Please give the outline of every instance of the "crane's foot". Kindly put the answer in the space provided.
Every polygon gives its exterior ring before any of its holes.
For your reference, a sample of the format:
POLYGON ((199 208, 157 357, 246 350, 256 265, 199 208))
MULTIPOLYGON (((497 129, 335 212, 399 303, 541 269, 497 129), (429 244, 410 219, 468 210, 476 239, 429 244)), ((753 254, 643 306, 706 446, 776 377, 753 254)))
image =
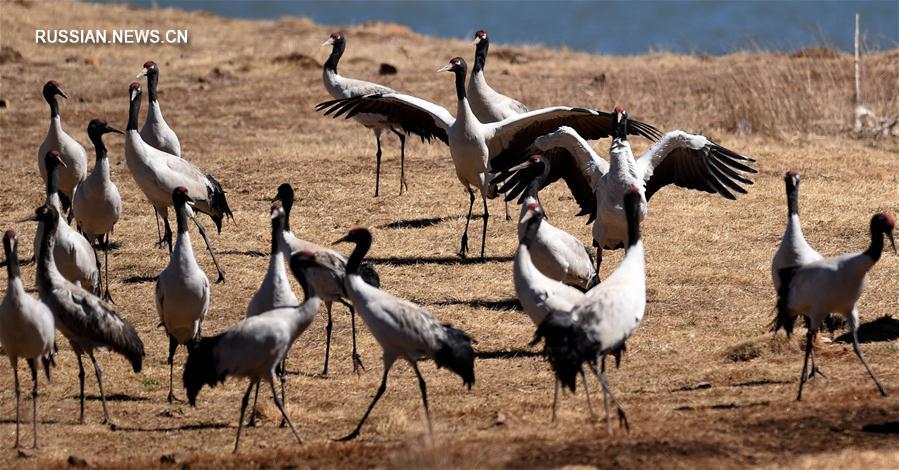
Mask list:
POLYGON ((353 361, 353 372, 359 374, 357 373, 361 373, 360 370, 361 368, 361 371, 365 371, 365 368, 358 353, 354 353, 352 357, 353 361))
POLYGON ((467 257, 468 249, 468 240, 467 235, 463 235, 461 243, 460 251, 458 252, 458 256, 462 258, 466 258, 467 257))
POLYGON ((107 302, 115 305, 116 304, 111 295, 108 288, 106 288, 103 296, 103 300, 107 302))
POLYGON ((814 381, 817 377, 826 378, 826 376, 819 368, 815 366, 816 367, 812 367, 811 371, 809 372, 807 380, 812 381, 814 381))
POLYGON ((355 430, 349 434, 345 436, 340 438, 334 439, 334 441, 339 442, 345 442, 350 441, 354 439, 359 435, 359 430, 355 430))
POLYGON ((622 409, 618 408, 618 413, 619 423, 620 427, 624 429, 626 433, 629 433, 629 424, 625 413, 622 409))
POLYGON ((221 271, 218 272, 218 277, 216 283, 217 284, 224 283, 225 281, 224 273, 221 271))

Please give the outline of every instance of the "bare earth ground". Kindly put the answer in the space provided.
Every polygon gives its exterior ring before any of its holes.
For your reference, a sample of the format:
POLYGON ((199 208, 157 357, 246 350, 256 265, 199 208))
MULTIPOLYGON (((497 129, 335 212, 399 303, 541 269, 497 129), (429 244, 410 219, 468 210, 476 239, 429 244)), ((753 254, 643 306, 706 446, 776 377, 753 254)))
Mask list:
MULTIPOLYGON (((381 198, 373 198, 373 135, 355 124, 316 116, 313 105, 327 98, 319 75, 326 53, 318 48, 330 31, 304 20, 240 21, 170 10, 146 11, 118 6, 3 1, 0 5, 0 97, 10 102, 0 113, 0 148, 6 174, 0 196, 0 223, 30 237, 35 226, 16 222, 44 200, 34 155, 47 129, 47 108, 39 92, 46 79, 58 79, 71 99, 61 105, 64 126, 84 144, 88 120, 100 116, 123 128, 127 118, 127 87, 146 59, 161 64, 160 100, 167 120, 180 136, 185 155, 222 181, 237 219, 214 238, 228 281, 216 287, 204 331, 212 335, 239 321, 267 265, 269 200, 280 182, 291 182, 299 192, 293 231, 312 240, 329 243, 356 223, 374 228, 373 255, 386 290, 422 304, 440 318, 464 328, 478 341, 477 385, 468 393, 455 376, 425 363, 435 425, 434 441, 427 440, 415 374, 404 364, 394 369, 389 390, 355 443, 330 442, 352 429, 380 381, 380 349, 363 327, 359 345, 367 370, 357 377, 351 370, 348 314, 336 307, 332 375, 321 379, 325 322, 319 318, 291 350, 288 410, 307 442, 297 447, 267 402, 261 427, 247 430, 240 455, 230 455, 243 383, 232 381, 200 395, 198 407, 167 403, 166 343, 153 304, 154 278, 167 263, 163 250, 155 247, 154 217, 123 163, 123 138, 113 135, 105 138, 126 209, 113 238, 121 245, 111 253, 112 288, 119 312, 137 327, 148 349, 143 373, 133 374, 120 356, 100 354, 117 431, 101 426, 95 380, 88 380, 87 425, 77 425, 77 366, 64 341, 51 385, 43 385, 39 414, 42 448, 22 460, 9 448, 14 434, 12 379, 7 366, 0 373, 0 466, 64 466, 70 454, 102 467, 162 466, 165 454, 193 466, 410 467, 554 467, 572 464, 602 467, 815 467, 896 468, 899 463, 899 346, 895 339, 863 345, 872 366, 894 396, 881 399, 847 344, 820 342, 820 363, 828 377, 809 386, 805 402, 793 401, 801 359, 799 334, 789 341, 766 332, 774 307, 768 264, 784 227, 783 171, 793 167, 803 174, 801 203, 807 237, 820 252, 831 255, 866 247, 869 217, 877 210, 899 211, 899 149, 894 141, 855 140, 846 132, 851 96, 851 58, 751 53, 712 58, 666 55, 607 57, 533 47, 509 49, 495 37, 487 72, 492 85, 533 107, 563 103, 607 109, 620 102, 635 116, 666 129, 702 130, 727 146, 757 158, 760 172, 748 195, 735 202, 679 189, 667 189, 655 198, 645 229, 649 298, 646 320, 630 343, 622 368, 609 376, 629 412, 632 433, 607 436, 602 423, 589 420, 583 396, 564 395, 557 424, 549 423, 552 378, 548 366, 527 347, 534 327, 514 306, 510 260, 516 245, 515 224, 501 221, 502 204, 492 203, 487 262, 461 262, 456 256, 467 198, 455 178, 446 146, 411 141, 406 153, 410 192, 398 197, 398 142, 386 137, 381 198), (37 46, 33 41, 34 28, 189 28, 190 46, 37 46), (740 119, 753 128, 751 135, 735 133, 740 119)), ((348 49, 339 69, 344 75, 374 80, 455 109, 451 76, 432 73, 454 55, 473 56, 465 42, 421 37, 400 26, 374 24, 347 29, 348 49), (381 61, 397 66, 398 75, 377 76, 381 61)), ((898 313, 899 258, 889 252, 874 269, 859 306, 864 321, 898 313)), ((899 83, 896 50, 865 56, 865 92, 876 112, 897 111, 899 83)), ((589 241, 589 233, 566 190, 556 185, 543 197, 552 222, 589 241)), ((621 252, 606 258, 604 276, 618 264, 621 252)), ((207 273, 214 274, 209 257, 197 251, 207 273)), ((186 355, 182 348, 175 359, 180 368, 186 355)), ((30 285, 34 267, 22 271, 30 285)), ((607 141, 595 145, 605 155, 607 141)))

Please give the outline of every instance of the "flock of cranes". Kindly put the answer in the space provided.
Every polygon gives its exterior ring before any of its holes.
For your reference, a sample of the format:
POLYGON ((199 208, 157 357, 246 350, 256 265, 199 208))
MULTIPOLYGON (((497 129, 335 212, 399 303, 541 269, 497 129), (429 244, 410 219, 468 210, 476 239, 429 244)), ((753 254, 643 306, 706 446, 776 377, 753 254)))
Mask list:
MULTIPOLYGON (((238 450, 250 394, 256 390, 250 421, 254 420, 259 388, 266 381, 285 423, 299 443, 303 441, 285 409, 286 356, 297 338, 308 329, 323 302, 328 312, 323 376, 328 375, 333 303, 345 305, 351 311, 354 371, 363 364, 356 350, 356 312, 382 349, 383 377, 373 399, 353 431, 339 440, 354 440, 387 387, 388 374, 397 360, 407 360, 416 374, 429 431, 431 424, 426 383, 417 362, 428 359, 458 375, 469 389, 475 382, 475 355, 470 334, 440 320, 420 306, 381 290, 379 274, 364 258, 375 240, 368 229, 356 226, 337 242, 354 244, 350 257, 298 237, 289 228, 295 189, 285 182, 278 187, 271 208, 271 248, 269 265, 247 307, 245 319, 213 337, 202 334, 212 295, 211 283, 196 260, 189 233, 193 221, 215 263, 218 283, 225 279, 197 211, 209 216, 220 233, 224 219, 233 217, 223 186, 211 175, 182 157, 179 139, 165 121, 158 100, 159 65, 147 61, 138 77, 147 77, 149 109, 143 128, 138 132, 142 87, 137 81, 128 85, 129 117, 124 133, 100 119, 91 120, 86 131, 96 151, 95 165, 89 175, 86 149, 63 130, 56 96, 68 99, 57 81, 47 81, 42 91, 50 109, 50 127, 38 153, 38 166, 46 188, 46 201, 28 219, 38 223, 34 241, 38 300, 27 294, 19 270, 18 235, 10 229, 3 236, 8 285, 0 310, 0 340, 13 368, 16 402, 16 447, 20 442, 18 358, 26 358, 33 380, 33 446, 37 446, 38 371, 43 367, 48 379, 56 352, 55 329, 67 339, 79 363, 80 423, 84 423, 84 354, 91 360, 99 387, 104 421, 112 425, 96 351, 105 348, 126 358, 136 373, 142 369, 145 345, 132 325, 111 304, 108 258, 101 264, 96 250, 110 251, 110 235, 122 214, 121 196, 110 177, 104 134, 125 134, 125 161, 133 179, 163 223, 158 242, 169 250, 169 263, 156 279, 155 306, 169 343, 169 402, 175 399, 175 355, 179 345, 188 349, 182 379, 191 406, 204 386, 214 387, 231 377, 249 379, 241 404, 234 452, 238 450), (293 291, 287 273, 291 273, 303 290, 302 302, 293 291), (174 242, 167 209, 175 210, 177 237, 174 242)), ((640 227, 647 216, 649 199, 669 184, 735 199, 751 183, 755 160, 700 136, 680 131, 664 132, 631 117, 621 105, 611 112, 560 106, 533 110, 489 87, 485 74, 489 42, 485 31, 475 34, 475 61, 469 79, 466 62, 458 56, 437 71, 453 73, 457 103, 456 116, 436 104, 383 86, 338 75, 337 66, 346 46, 345 35, 334 32, 325 43, 333 49, 323 68, 324 87, 334 99, 316 106, 327 116, 352 118, 374 132, 377 144, 375 197, 380 193, 381 133, 387 129, 401 138, 401 195, 406 188, 405 137, 411 135, 448 145, 457 176, 471 200, 458 255, 468 256, 468 232, 477 190, 484 206, 480 256, 484 258, 489 200, 502 195, 521 204, 512 277, 517 297, 536 328, 533 344, 543 342, 544 354, 554 373, 553 421, 560 385, 575 391, 578 375, 582 378, 589 409, 593 413, 585 369, 598 379, 602 392, 608 432, 612 432, 611 405, 626 430, 627 417, 604 372, 608 354, 618 361, 628 339, 640 325, 646 309, 646 262, 640 227), (594 254, 581 240, 548 223, 540 201, 540 190, 563 179, 592 229, 594 254), (602 280, 599 272, 604 250, 625 249, 623 261, 602 280), (628 139, 633 136, 655 142, 641 157, 635 158, 628 139), (596 153, 587 141, 610 138, 608 159, 596 153)), ((771 267, 778 311, 772 327, 791 333, 796 318, 805 317, 809 326, 798 400, 806 380, 820 373, 813 354, 813 339, 828 314, 845 317, 854 340, 854 350, 883 395, 887 393, 865 359, 858 344, 858 303, 868 272, 880 258, 887 237, 892 244, 895 219, 886 212, 871 217, 871 245, 864 252, 825 259, 804 240, 798 214, 798 173, 786 172, 788 225, 771 267)))

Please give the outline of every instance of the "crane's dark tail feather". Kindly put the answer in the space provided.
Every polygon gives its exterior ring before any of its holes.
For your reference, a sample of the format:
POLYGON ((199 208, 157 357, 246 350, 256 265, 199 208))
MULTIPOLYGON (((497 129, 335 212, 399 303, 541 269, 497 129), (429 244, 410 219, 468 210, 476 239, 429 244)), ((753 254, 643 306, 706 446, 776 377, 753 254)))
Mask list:
POLYGON ((538 327, 530 345, 536 345, 542 339, 544 343, 543 354, 553 369, 558 380, 573 392, 576 390, 576 378, 585 360, 584 346, 584 338, 582 332, 568 315, 550 313, 538 327))
POLYGON ((210 210, 213 212, 210 216, 216 226, 218 232, 220 235, 223 219, 226 216, 233 221, 233 214, 227 202, 226 193, 219 182, 212 175, 205 175, 208 180, 207 186, 210 210))
POLYGON ((798 267, 782 268, 778 273, 780 280, 780 287, 777 293, 777 305, 776 303, 777 313, 775 318, 771 324, 771 331, 776 332, 782 328, 789 337, 793 331, 796 317, 792 315, 789 309, 789 302, 790 286, 793 277, 798 267))
POLYGON ((219 334, 215 336, 202 338, 193 342, 188 349, 188 355, 183 374, 183 381, 188 397, 189 402, 191 406, 196 406, 196 399, 204 384, 213 387, 220 383, 224 382, 225 375, 216 373, 217 368, 214 359, 214 354, 216 347, 223 335, 219 334))
POLYGON ((380 288, 380 281, 379 276, 375 269, 373 264, 364 260, 360 265, 359 269, 359 273, 363 280, 368 284, 374 287, 380 288))
POLYGON ((465 385, 470 389, 475 382, 474 363, 474 352, 471 343, 471 338, 467 333, 448 324, 443 324, 446 333, 446 337, 434 355, 434 359, 438 368, 446 367, 454 372, 462 378, 465 385))

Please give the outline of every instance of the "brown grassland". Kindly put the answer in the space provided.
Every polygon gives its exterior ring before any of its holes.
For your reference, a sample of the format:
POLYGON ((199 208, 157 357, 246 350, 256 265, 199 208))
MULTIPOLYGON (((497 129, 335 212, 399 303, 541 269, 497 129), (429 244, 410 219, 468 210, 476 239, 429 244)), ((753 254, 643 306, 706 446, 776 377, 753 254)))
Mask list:
MULTIPOLYGON (((767 332, 775 304, 768 266, 785 224, 782 172, 793 167, 803 174, 801 203, 807 239, 826 256, 862 249, 868 244, 868 220, 875 211, 899 211, 899 148, 895 139, 875 141, 851 137, 852 59, 846 54, 745 52, 719 57, 654 54, 632 57, 610 57, 532 47, 508 48, 496 37, 487 70, 491 85, 535 108, 559 103, 607 109, 620 102, 636 117, 664 129, 702 131, 724 145, 758 159, 759 172, 748 194, 735 201, 671 187, 655 197, 645 229, 649 301, 644 323, 631 340, 621 368, 609 376, 629 413, 632 432, 607 436, 601 421, 590 421, 582 393, 563 395, 558 422, 549 424, 552 377, 548 365, 527 346, 535 328, 514 305, 510 261, 516 246, 515 223, 501 221, 502 204, 492 202, 486 263, 455 258, 467 202, 445 146, 409 140, 407 156, 408 193, 398 197, 399 151, 396 139, 386 136, 381 198, 373 198, 373 135, 353 122, 327 120, 314 112, 314 104, 329 98, 321 84, 322 43, 331 31, 306 20, 242 21, 174 10, 147 11, 123 6, 4 0, 0 7, 0 97, 9 101, 0 112, 0 155, 6 175, 0 195, 0 224, 31 238, 34 224, 16 222, 44 200, 35 156, 47 128, 47 107, 39 94, 43 82, 56 78, 71 98, 60 106, 65 129, 85 145, 87 121, 99 116, 124 129, 127 118, 127 86, 147 59, 161 67, 160 100, 167 120, 180 136, 185 157, 212 173, 225 186, 236 220, 213 239, 228 281, 215 286, 204 333, 215 334, 239 321, 267 266, 269 200, 280 182, 291 182, 299 194, 292 227, 298 235, 323 243, 339 238, 354 223, 374 228, 373 253, 385 290, 414 301, 472 334, 477 341, 476 386, 468 392, 456 376, 425 363, 436 434, 427 440, 417 382, 407 364, 395 367, 386 394, 355 443, 330 441, 352 429, 376 389, 381 374, 380 347, 362 327, 359 348, 367 370, 354 376, 349 355, 349 315, 337 306, 331 377, 320 378, 324 347, 324 319, 319 317, 291 350, 287 409, 307 442, 299 447, 278 423, 275 406, 266 400, 261 426, 247 430, 240 455, 230 455, 244 384, 233 381, 201 393, 197 408, 167 402, 166 340, 153 305, 154 278, 168 262, 163 250, 155 247, 154 216, 124 166, 122 137, 107 135, 114 179, 123 195, 125 214, 117 226, 110 261, 113 293, 118 311, 138 328, 148 350, 143 372, 135 375, 119 355, 100 353, 116 431, 101 425, 95 379, 88 377, 87 425, 77 425, 78 385, 76 361, 63 340, 51 384, 43 384, 39 413, 42 448, 20 460, 11 448, 15 428, 11 373, 4 364, 0 374, 0 466, 59 467, 73 454, 98 467, 164 466, 167 459, 192 466, 406 467, 554 467, 572 464, 602 467, 899 467, 899 344, 895 339, 862 345, 873 367, 893 396, 882 399, 846 343, 819 341, 819 362, 828 377, 810 385, 803 403, 794 399, 801 362, 800 333, 789 340, 767 332), (190 30, 189 46, 55 46, 34 44, 35 28, 173 28, 190 30), (742 120, 753 132, 738 132, 742 120)), ((468 42, 422 37, 398 25, 370 24, 347 29, 348 47, 339 70, 347 76, 372 80, 455 109, 451 76, 433 72, 453 56, 474 56, 468 42), (398 75, 377 76, 380 62, 396 65, 398 75)), ((864 55, 864 101, 880 114, 899 110, 899 50, 864 55)), ((864 322, 899 313, 899 258, 888 252, 874 268, 859 307, 864 322)), ((590 234, 565 187, 556 184, 543 197, 553 223, 589 241, 590 234)), ((607 257, 602 273, 607 276, 622 257, 619 251, 607 257)), ((480 220, 473 221, 472 252, 479 250, 480 220)), ((195 246, 208 275, 215 275, 209 257, 195 246)), ((27 285, 33 282, 34 266, 22 269, 27 285)), ((180 370, 186 355, 180 348, 175 361, 180 370)), ((23 416, 30 416, 30 399, 23 399, 23 416)), ((30 242, 24 242, 22 257, 30 257, 30 242)), ((176 374, 176 395, 185 394, 176 374)), ((594 144, 605 155, 608 142, 594 144)))

